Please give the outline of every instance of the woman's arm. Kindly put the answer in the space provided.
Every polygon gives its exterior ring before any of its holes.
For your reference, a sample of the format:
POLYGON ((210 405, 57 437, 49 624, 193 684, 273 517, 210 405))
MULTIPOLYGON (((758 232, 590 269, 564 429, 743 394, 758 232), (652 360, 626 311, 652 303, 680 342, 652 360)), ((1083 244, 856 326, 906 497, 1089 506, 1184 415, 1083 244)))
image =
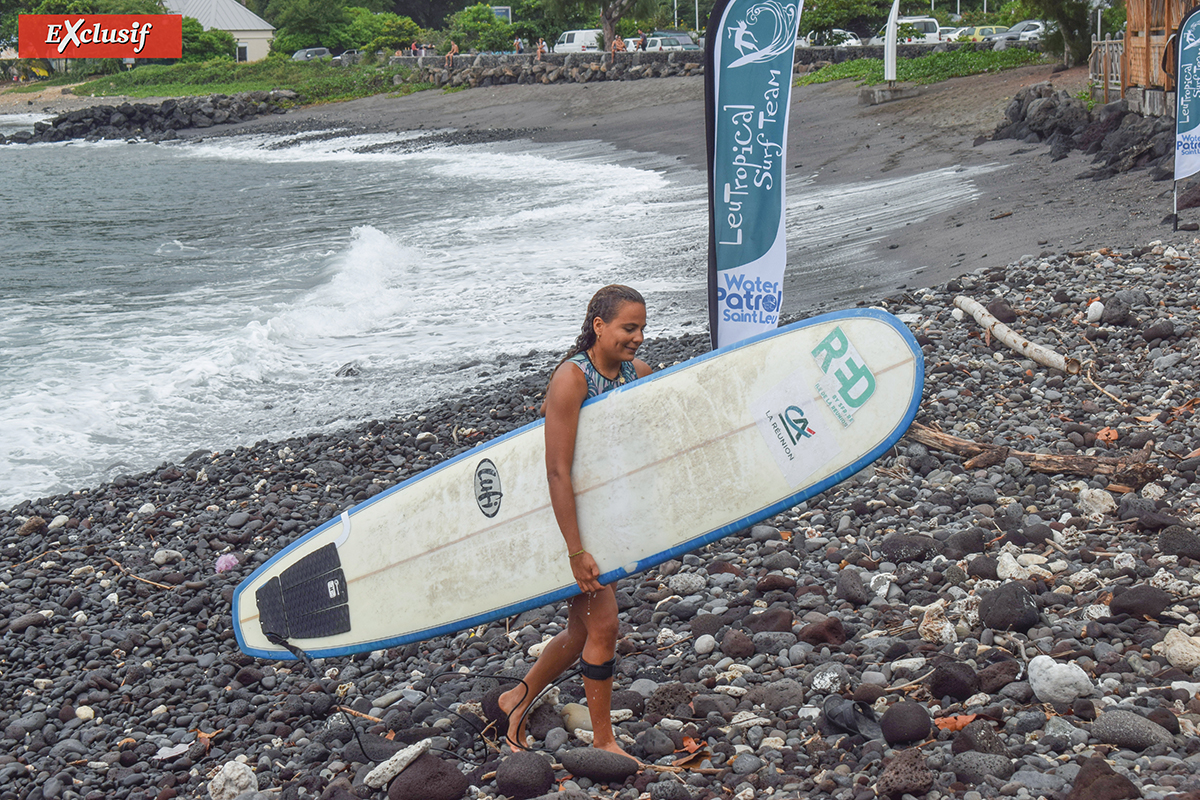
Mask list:
POLYGON ((591 554, 583 550, 578 523, 571 473, 580 408, 587 396, 587 383, 582 371, 573 365, 564 363, 557 369, 550 382, 545 403, 545 416, 546 466, 551 502, 557 523, 565 541, 567 554, 580 553, 570 559, 573 575, 583 592, 598 591, 602 587, 598 580, 600 570, 591 554))

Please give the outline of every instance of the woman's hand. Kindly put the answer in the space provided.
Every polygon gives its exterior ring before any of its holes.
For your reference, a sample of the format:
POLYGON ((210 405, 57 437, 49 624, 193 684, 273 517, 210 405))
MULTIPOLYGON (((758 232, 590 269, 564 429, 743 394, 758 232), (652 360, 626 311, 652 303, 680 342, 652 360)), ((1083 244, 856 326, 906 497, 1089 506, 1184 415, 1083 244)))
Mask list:
POLYGON ((584 593, 597 592, 602 586, 598 579, 600 575, 600 570, 592 555, 585 551, 574 558, 570 559, 573 575, 578 585, 584 593))

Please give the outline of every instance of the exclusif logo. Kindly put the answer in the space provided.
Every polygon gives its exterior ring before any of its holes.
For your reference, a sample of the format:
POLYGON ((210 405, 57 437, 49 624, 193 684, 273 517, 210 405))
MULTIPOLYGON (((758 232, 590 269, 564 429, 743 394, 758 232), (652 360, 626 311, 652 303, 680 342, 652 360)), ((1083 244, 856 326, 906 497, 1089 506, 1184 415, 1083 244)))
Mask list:
POLYGON ((73 14, 69 15, 18 15, 18 53, 21 58, 180 58, 182 54, 182 15, 130 15, 73 14))

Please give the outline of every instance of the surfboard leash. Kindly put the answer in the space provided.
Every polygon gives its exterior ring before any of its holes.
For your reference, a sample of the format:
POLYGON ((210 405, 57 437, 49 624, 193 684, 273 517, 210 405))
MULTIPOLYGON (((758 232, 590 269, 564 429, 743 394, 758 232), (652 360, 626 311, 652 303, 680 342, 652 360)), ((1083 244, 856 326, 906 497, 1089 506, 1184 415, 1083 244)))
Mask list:
POLYGON ((284 648, 290 652, 307 667, 314 679, 333 700, 341 712, 346 723, 352 732, 364 756, 372 762, 379 762, 381 759, 371 757, 368 752, 350 715, 334 695, 324 685, 323 678, 317 670, 307 653, 301 648, 292 644, 282 636, 273 632, 265 632, 266 638, 272 643, 284 648))

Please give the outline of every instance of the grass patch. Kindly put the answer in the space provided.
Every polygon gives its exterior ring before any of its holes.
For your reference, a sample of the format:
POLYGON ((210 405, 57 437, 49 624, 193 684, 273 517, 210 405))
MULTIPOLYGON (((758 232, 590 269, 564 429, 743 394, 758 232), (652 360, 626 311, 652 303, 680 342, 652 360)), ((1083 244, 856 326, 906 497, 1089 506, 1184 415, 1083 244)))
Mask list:
MULTIPOLYGON (((1004 70, 1043 62, 1043 55, 1020 47, 998 51, 961 48, 954 51, 928 54, 914 59, 897 59, 897 80, 921 84, 934 83, 957 77, 1004 70)), ((884 61, 877 59, 857 59, 852 61, 829 65, 796 80, 795 85, 802 86, 844 79, 854 79, 866 85, 884 83, 884 61)))
POLYGON ((146 65, 122 73, 102 76, 76 87, 74 93, 81 96, 173 97, 289 89, 299 94, 305 104, 352 99, 383 93, 406 94, 428 87, 419 83, 406 90, 407 84, 393 85, 393 77, 398 74, 406 77, 410 70, 402 67, 380 67, 358 64, 346 67, 333 66, 327 62, 293 62, 287 59, 270 58, 259 62, 238 64, 230 61, 213 61, 201 63, 181 63, 168 66, 146 65))

